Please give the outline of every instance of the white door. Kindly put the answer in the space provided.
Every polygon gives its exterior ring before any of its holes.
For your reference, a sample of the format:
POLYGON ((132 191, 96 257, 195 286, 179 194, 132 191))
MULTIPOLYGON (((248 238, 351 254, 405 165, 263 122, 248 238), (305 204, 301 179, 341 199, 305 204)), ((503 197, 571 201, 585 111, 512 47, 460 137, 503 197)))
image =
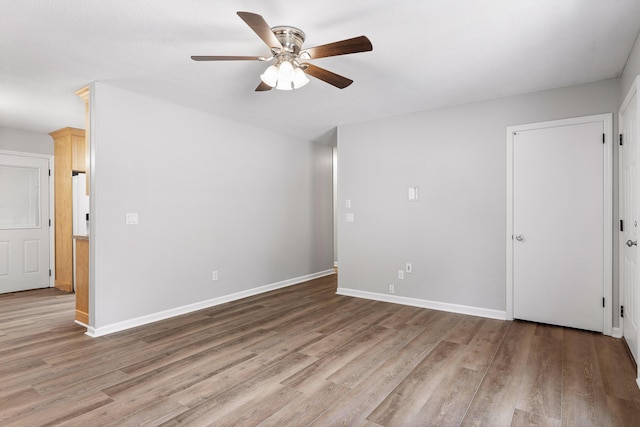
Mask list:
POLYGON ((620 126, 623 137, 623 144, 619 147, 620 159, 620 218, 622 222, 620 237, 620 272, 621 308, 624 312, 622 321, 623 333, 634 359, 638 360, 638 250, 637 245, 638 207, 637 203, 638 179, 637 112, 636 100, 637 94, 634 93, 630 101, 621 112, 620 119, 620 126))
POLYGON ((513 308, 514 318, 603 332, 604 262, 604 131, 602 121, 518 131, 513 134, 513 308))
POLYGON ((46 287, 50 287, 50 244, 49 213, 49 161, 45 158, 0 154, 0 293, 4 293, 46 287))

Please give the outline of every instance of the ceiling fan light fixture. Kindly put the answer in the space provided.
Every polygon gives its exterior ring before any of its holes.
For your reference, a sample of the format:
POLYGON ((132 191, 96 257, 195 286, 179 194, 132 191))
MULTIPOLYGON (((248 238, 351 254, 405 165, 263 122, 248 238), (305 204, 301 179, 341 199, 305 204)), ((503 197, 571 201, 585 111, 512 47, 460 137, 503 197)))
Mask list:
POLYGON ((296 66, 289 60, 285 60, 276 65, 270 65, 260 77, 263 82, 271 87, 281 90, 289 90, 301 88, 306 85, 309 81, 303 70, 296 66))
POLYGON ((306 85, 309 81, 309 80, 304 72, 301 68, 296 68, 293 73, 293 85, 294 89, 297 89, 302 87, 306 85))
POLYGON ((271 87, 275 87, 277 83, 278 79, 279 71, 277 67, 273 65, 270 65, 260 77, 263 82, 271 87))
POLYGON ((282 90, 292 90, 293 88, 292 80, 289 78, 279 78, 276 87, 275 85, 275 89, 282 90))
POLYGON ((288 61, 283 61, 279 66, 278 80, 277 82, 276 89, 283 90, 293 90, 293 83, 294 69, 292 64, 288 61))
POLYGON ((292 90, 293 88, 292 79, 293 81, 293 65, 288 61, 284 61, 280 63, 278 68, 279 72, 278 73, 278 79, 276 89, 283 90, 292 90))
POLYGON ((270 57, 256 56, 222 56, 218 55, 198 56, 191 56, 192 60, 199 61, 251 60, 266 61, 275 60, 275 65, 270 66, 260 75, 261 83, 256 87, 255 92, 265 92, 274 88, 282 90, 291 90, 300 88, 306 85, 309 81, 307 74, 340 89, 344 89, 354 82, 353 80, 306 62, 308 60, 371 51, 373 47, 369 39, 364 35, 304 49, 302 47, 306 37, 304 32, 295 27, 287 26, 270 27, 261 15, 254 13, 242 11, 236 13, 256 34, 266 44, 270 51, 270 57))
POLYGON ((284 61, 280 64, 279 69, 279 78, 291 78, 294 70, 293 65, 288 61, 284 61))

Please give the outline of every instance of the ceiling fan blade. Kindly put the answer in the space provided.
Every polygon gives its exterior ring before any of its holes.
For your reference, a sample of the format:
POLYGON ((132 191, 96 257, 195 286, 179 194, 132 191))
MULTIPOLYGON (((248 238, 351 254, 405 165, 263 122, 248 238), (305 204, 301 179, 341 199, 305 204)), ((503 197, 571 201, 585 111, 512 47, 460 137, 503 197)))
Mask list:
POLYGON ((191 56, 191 59, 195 61, 215 61, 236 60, 259 60, 263 57, 255 56, 191 56))
POLYGON ((373 47, 369 39, 365 35, 353 38, 344 40, 323 45, 306 49, 303 49, 303 52, 307 52, 312 59, 342 55, 363 52, 372 51, 373 47))
POLYGON ((259 85, 256 87, 255 91, 269 91, 273 88, 272 87, 265 83, 261 81, 259 85))
POLYGON ((339 75, 327 70, 309 63, 305 63, 301 65, 308 67, 303 71, 307 74, 324 81, 338 88, 343 89, 353 83, 353 80, 347 78, 339 75))
POLYGON ((280 42, 275 36, 270 27, 263 18, 262 16, 254 13, 237 11, 237 13, 240 17, 265 43, 269 48, 282 48, 282 44, 280 42))

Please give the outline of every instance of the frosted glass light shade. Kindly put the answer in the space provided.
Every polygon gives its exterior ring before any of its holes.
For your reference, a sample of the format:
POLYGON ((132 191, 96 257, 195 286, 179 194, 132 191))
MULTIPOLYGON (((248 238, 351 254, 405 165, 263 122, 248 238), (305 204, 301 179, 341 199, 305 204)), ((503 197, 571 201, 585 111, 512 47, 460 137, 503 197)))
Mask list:
POLYGON ((293 72, 294 71, 293 66, 290 62, 286 61, 280 64, 279 69, 279 76, 280 78, 285 77, 286 79, 286 77, 290 78, 292 76, 293 72))
POLYGON ((277 84, 275 88, 279 90, 292 90, 293 86, 292 82, 290 78, 279 78, 277 84))
POLYGON ((279 68, 278 79, 276 89, 283 90, 292 90, 293 88, 292 82, 293 76, 293 65, 289 62, 285 61, 280 64, 279 68))
POLYGON ((278 68, 277 69, 274 65, 270 65, 260 77, 263 82, 268 85, 272 87, 275 87, 278 79, 278 73, 279 75, 278 68))
POLYGON ((309 80, 303 70, 299 68, 296 68, 293 73, 293 85, 294 89, 297 89, 302 87, 306 85, 309 81, 309 80))

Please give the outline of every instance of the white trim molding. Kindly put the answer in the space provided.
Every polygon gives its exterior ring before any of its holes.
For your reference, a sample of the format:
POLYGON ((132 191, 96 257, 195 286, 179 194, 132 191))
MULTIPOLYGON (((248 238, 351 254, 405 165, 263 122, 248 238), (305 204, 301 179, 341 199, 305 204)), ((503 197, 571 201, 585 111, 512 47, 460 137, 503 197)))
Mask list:
POLYGON ((390 295, 339 287, 336 293, 340 295, 392 303, 417 307, 468 315, 501 320, 506 320, 506 312, 502 311, 477 307, 432 301, 413 298, 394 295, 390 295))
POLYGON ((602 122, 605 136, 604 145, 603 174, 605 192, 603 203, 605 207, 603 218, 603 295, 605 299, 605 305, 603 315, 603 334, 611 336, 613 332, 613 293, 612 289, 613 249, 613 126, 613 116, 611 112, 595 115, 536 123, 507 127, 506 132, 506 231, 505 235, 506 255, 506 314, 508 320, 513 320, 514 316, 513 309, 513 176, 513 133, 529 130, 597 122, 602 122))
POLYGON ((86 335, 95 338, 151 323, 163 320, 230 302, 282 288, 302 283, 310 280, 335 274, 333 269, 323 271, 278 282, 230 294, 167 310, 135 318, 96 328, 80 324, 87 327, 86 335))

